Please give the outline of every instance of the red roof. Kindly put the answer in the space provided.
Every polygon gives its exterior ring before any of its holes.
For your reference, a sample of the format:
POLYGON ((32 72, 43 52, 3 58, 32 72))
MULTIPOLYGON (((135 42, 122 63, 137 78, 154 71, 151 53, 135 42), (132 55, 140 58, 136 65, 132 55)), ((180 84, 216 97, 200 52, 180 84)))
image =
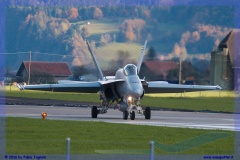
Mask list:
POLYGON ((166 76, 170 70, 178 68, 179 66, 176 62, 170 61, 145 61, 144 63, 149 70, 150 70, 157 75, 161 75, 166 76))
MULTIPOLYGON (((42 72, 53 75, 54 76, 68 76, 72 75, 72 74, 67 63, 63 62, 32 62, 31 61, 30 66, 31 73, 38 72, 42 72)), ((19 73, 23 70, 23 66, 27 71, 28 73, 29 69, 29 61, 24 61, 18 71, 17 75, 21 74, 19 73)))

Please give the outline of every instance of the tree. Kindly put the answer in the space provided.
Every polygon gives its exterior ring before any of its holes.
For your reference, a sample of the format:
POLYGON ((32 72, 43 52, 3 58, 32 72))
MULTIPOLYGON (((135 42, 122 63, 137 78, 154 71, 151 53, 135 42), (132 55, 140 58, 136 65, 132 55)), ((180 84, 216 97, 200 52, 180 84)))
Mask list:
POLYGON ((83 39, 87 39, 85 38, 89 37, 90 34, 89 33, 88 29, 85 27, 84 26, 81 30, 81 35, 83 39))
POLYGON ((154 60, 156 56, 156 52, 154 48, 154 47, 151 46, 148 51, 146 55, 147 59, 150 60, 154 60))
POLYGON ((104 45, 105 45, 111 41, 111 37, 110 34, 106 33, 104 34, 102 34, 100 40, 101 44, 104 45))
POLYGON ((100 8, 95 8, 94 12, 94 16, 92 16, 96 19, 100 19, 99 18, 103 17, 103 14, 100 8))
POLYGON ((144 27, 145 25, 145 21, 141 19, 137 19, 131 20, 133 19, 127 19, 129 20, 125 20, 121 25, 119 29, 120 29, 120 32, 123 36, 124 34, 125 39, 129 41, 139 40, 141 39, 141 35, 144 27))
POLYGON ((119 67, 122 67, 127 64, 130 57, 130 55, 128 51, 118 50, 118 59, 117 57, 118 61, 119 67))
POLYGON ((150 12, 149 10, 144 10, 143 14, 144 18, 149 19, 151 17, 150 12))
POLYGON ((78 11, 78 9, 76 8, 71 8, 68 12, 68 19, 71 20, 77 20, 78 16, 79 16, 78 11))

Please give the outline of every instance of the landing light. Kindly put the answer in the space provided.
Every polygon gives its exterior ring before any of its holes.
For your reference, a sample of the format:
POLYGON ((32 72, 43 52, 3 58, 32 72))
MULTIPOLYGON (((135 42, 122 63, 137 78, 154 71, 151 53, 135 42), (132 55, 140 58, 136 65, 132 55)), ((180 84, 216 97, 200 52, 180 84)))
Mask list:
POLYGON ((41 114, 43 119, 45 119, 47 117, 47 113, 46 112, 42 112, 42 114, 41 114))
POLYGON ((130 103, 132 103, 133 99, 133 97, 129 96, 127 98, 127 102, 130 103))

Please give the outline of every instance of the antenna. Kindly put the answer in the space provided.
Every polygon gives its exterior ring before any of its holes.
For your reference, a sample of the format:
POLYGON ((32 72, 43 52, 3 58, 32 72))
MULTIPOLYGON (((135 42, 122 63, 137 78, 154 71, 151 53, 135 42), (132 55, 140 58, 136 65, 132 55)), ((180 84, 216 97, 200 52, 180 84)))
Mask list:
POLYGON ((138 61, 137 66, 138 74, 139 74, 142 63, 145 51, 146 50, 147 40, 145 40, 145 42, 142 48, 142 50, 138 61))
POLYGON ((95 65, 98 70, 100 78, 100 80, 104 80, 104 77, 102 72, 98 64, 95 56, 91 49, 91 48, 87 40, 86 39, 86 43, 88 47, 89 52, 90 52, 93 59, 95 65))

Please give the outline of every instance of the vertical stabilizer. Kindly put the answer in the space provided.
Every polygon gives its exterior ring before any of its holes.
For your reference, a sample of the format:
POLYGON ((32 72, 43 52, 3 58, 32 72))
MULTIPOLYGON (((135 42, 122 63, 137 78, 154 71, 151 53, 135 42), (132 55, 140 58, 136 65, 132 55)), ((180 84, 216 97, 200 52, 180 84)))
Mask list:
POLYGON ((145 43, 142 48, 141 54, 138 61, 137 65, 138 73, 139 74, 142 63, 145 51, 146 49, 147 41, 146 39, 145 43))
POLYGON ((104 77, 102 72, 98 64, 95 56, 91 49, 90 45, 86 39, 86 43, 88 47, 89 52, 90 52, 93 59, 95 65, 98 71, 100 78, 100 80, 104 80, 104 77))

